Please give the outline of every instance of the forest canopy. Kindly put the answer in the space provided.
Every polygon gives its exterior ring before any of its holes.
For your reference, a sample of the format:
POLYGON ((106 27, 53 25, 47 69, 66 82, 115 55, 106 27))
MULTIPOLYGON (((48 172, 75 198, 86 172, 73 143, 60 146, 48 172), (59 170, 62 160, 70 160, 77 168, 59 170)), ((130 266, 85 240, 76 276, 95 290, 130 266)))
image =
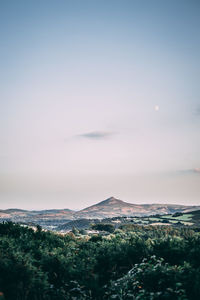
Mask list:
POLYGON ((200 299, 200 233, 194 229, 145 226, 134 225, 116 230, 108 235, 96 234, 91 237, 85 235, 69 233, 64 235, 53 233, 49 231, 43 231, 39 225, 37 230, 7 222, 0 225, 0 299, 13 300, 34 300, 95 299, 190 299, 200 299))

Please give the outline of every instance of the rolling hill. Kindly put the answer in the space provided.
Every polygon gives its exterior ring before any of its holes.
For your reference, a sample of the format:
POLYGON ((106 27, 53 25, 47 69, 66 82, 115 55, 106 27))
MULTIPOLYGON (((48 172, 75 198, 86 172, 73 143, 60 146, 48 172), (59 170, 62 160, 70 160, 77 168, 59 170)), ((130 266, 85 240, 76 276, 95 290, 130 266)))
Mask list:
POLYGON ((162 226, 181 227, 188 227, 196 229, 200 227, 200 209, 195 211, 191 211, 184 213, 177 212, 173 214, 157 215, 148 216, 116 217, 100 219, 80 219, 67 222, 54 228, 55 231, 59 231, 66 232, 71 230, 75 228, 79 230, 82 229, 91 230, 93 224, 110 224, 115 228, 124 228, 129 230, 134 228, 135 225, 139 225, 148 226, 148 225, 155 226, 162 226))
POLYGON ((141 205, 129 203, 123 201, 115 198, 111 197, 107 199, 96 204, 86 208, 80 211, 75 213, 76 218, 102 218, 122 216, 142 216, 156 214, 172 214, 176 212, 187 212, 193 210, 200 209, 200 206, 188 206, 172 204, 141 204, 141 205))

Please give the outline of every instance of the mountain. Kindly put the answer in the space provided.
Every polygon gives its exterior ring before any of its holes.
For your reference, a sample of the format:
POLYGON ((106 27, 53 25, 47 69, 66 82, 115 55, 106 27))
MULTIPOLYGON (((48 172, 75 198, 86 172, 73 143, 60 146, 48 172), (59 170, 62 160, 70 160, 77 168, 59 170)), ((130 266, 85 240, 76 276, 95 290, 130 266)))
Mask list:
POLYGON ((8 220, 16 222, 34 222, 43 226, 46 225, 50 226, 59 225, 68 222, 72 220, 83 219, 99 219, 116 217, 121 216, 145 216, 157 214, 163 215, 164 214, 172 214, 176 212, 187 212, 196 210, 200 210, 200 206, 186 206, 182 205, 162 204, 141 204, 141 205, 129 203, 123 201, 115 198, 111 197, 107 199, 96 204, 83 209, 79 211, 75 211, 68 209, 55 209, 36 211, 29 211, 25 210, 15 209, 0 210, 0 221, 8 220))
POLYGON ((158 214, 169 214, 177 212, 187 212, 193 210, 200 209, 200 206, 186 206, 182 205, 164 204, 141 204, 141 205, 129 203, 123 201, 115 198, 111 197, 107 199, 96 204, 86 208, 76 213, 75 216, 77 218, 102 218, 122 216, 140 216, 158 214))

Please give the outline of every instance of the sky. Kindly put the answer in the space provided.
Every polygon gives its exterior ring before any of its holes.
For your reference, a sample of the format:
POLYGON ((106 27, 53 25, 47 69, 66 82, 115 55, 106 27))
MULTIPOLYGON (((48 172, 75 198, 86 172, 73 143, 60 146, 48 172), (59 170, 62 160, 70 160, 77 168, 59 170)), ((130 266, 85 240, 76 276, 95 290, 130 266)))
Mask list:
POLYGON ((63 208, 80 209, 98 202, 112 196, 130 203, 173 203, 191 205, 200 205, 200 82, 200 2, 196 0, 105 0, 28 0, 0 0, 0 209, 19 208, 30 209, 63 208))

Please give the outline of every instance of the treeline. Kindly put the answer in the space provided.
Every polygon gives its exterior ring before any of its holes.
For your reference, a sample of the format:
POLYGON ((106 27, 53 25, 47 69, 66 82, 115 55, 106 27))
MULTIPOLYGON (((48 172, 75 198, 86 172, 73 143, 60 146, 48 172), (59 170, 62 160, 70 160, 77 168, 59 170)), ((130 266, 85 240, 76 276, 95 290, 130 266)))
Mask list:
POLYGON ((36 232, 32 229, 8 222, 0 225, 0 299, 11 300, 52 300, 115 299, 145 299, 183 299, 200 299, 200 233, 186 228, 179 229, 160 227, 129 225, 123 227, 106 236, 99 235, 87 236, 75 235, 71 233, 60 235, 44 231, 38 226, 36 232))

